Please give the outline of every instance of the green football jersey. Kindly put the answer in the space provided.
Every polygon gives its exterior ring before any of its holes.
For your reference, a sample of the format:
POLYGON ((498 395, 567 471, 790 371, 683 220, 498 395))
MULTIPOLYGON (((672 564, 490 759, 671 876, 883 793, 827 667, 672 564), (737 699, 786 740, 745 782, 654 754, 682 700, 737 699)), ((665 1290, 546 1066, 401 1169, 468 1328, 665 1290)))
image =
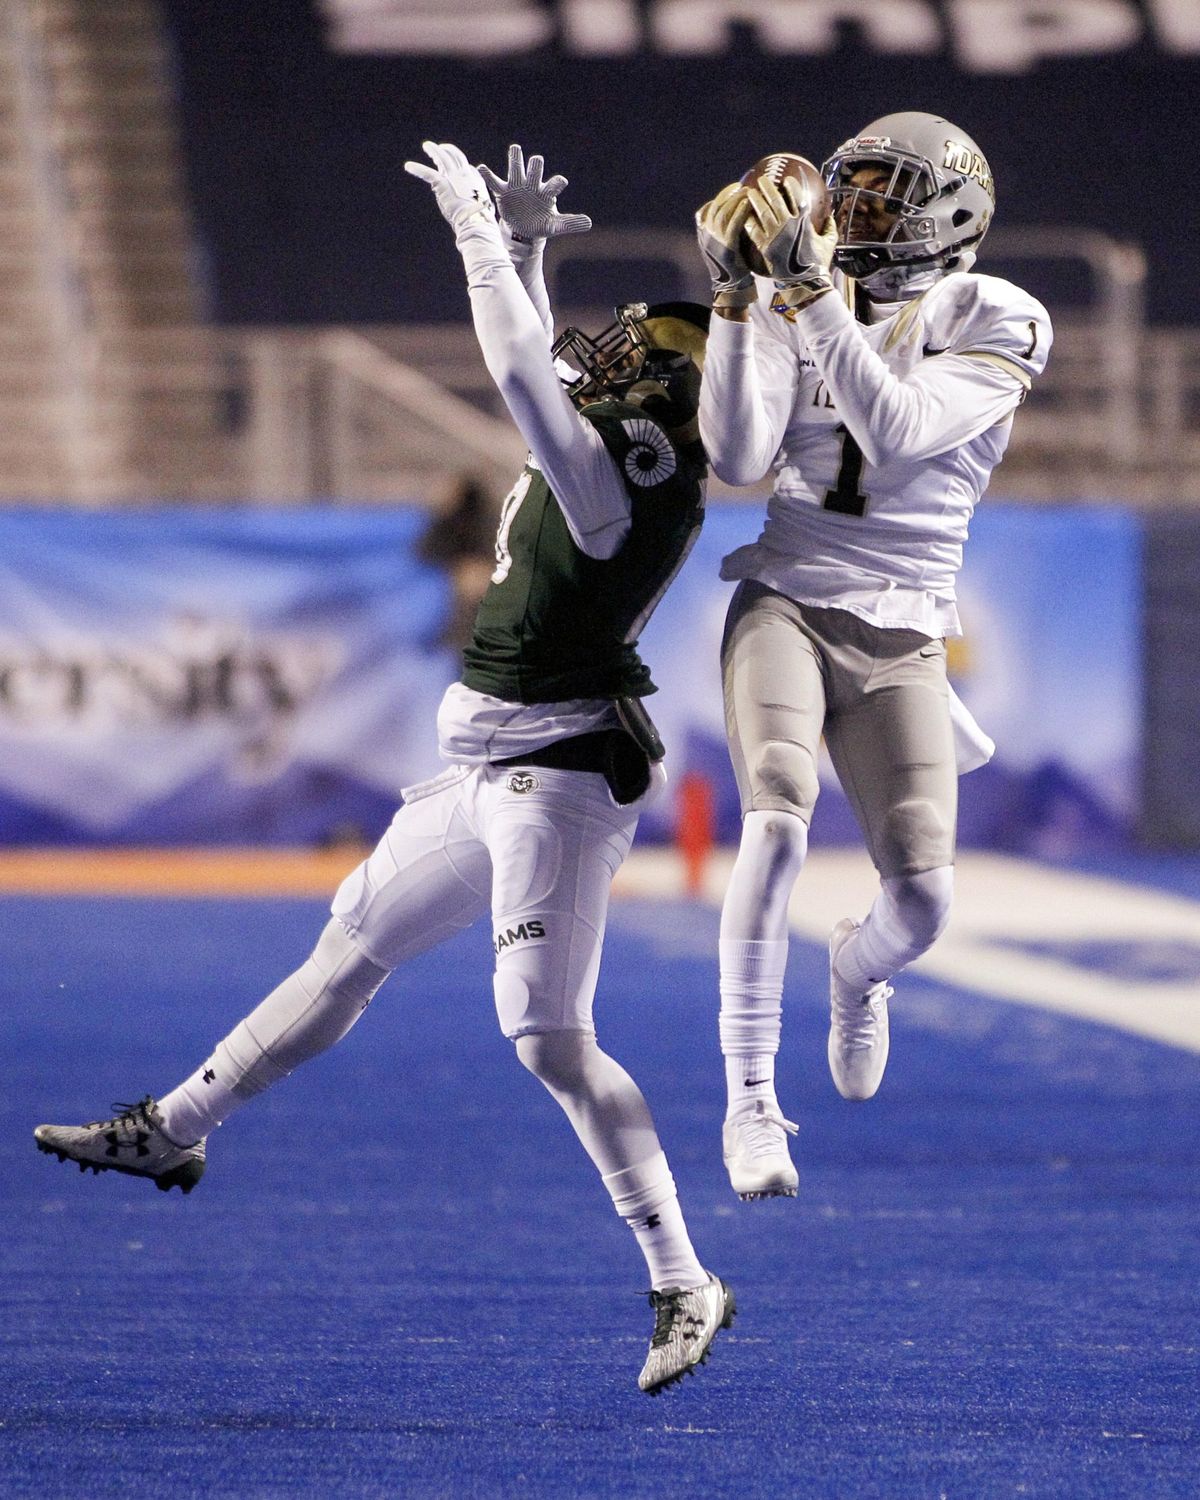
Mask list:
POLYGON ((620 469, 631 501, 631 529, 616 554, 607 560, 589 557, 577 547, 543 474, 530 463, 504 502, 496 543, 497 566, 477 613, 472 639, 464 654, 463 682, 470 688, 507 701, 527 704, 575 699, 646 695, 656 690, 636 648, 639 634, 694 542, 703 518, 706 462, 699 442, 679 447, 638 407, 614 400, 586 406, 581 415, 593 423, 620 469))

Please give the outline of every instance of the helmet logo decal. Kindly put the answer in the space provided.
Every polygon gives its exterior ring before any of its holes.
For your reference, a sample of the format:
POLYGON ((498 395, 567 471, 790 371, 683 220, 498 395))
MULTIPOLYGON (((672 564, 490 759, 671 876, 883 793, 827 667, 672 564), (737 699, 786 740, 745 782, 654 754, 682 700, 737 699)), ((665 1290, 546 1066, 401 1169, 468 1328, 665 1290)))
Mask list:
POLYGON ((985 159, 980 153, 954 140, 946 140, 942 165, 944 169, 951 170, 972 178, 978 182, 994 201, 995 196, 993 176, 985 159))
POLYGON ((644 487, 661 483, 676 471, 677 457, 673 446, 661 429, 646 418, 624 419, 622 425, 630 439, 631 445, 625 456, 623 464, 625 473, 634 484, 644 487))

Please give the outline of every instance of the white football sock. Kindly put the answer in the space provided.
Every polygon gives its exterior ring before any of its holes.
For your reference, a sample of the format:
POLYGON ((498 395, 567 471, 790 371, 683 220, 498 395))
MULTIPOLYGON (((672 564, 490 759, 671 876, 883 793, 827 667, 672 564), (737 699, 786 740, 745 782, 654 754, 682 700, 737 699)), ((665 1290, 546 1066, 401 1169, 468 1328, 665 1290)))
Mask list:
POLYGON ((726 1062, 727 1118, 741 1112, 761 1098, 775 1104, 774 1069, 781 1036, 782 993, 788 948, 787 941, 745 942, 723 938, 719 940, 720 996, 719 1031, 721 1050, 726 1062))
POLYGON ((670 1286, 696 1287, 707 1279, 693 1250, 676 1196, 675 1185, 648 1108, 637 1085, 620 1064, 600 1049, 592 1033, 568 1031, 530 1034, 515 1039, 519 1061, 536 1075, 564 1110, 582 1145, 600 1172, 616 1208, 634 1232, 647 1262, 653 1288, 662 1290, 670 1286))
POLYGON ((727 1055, 724 1059, 727 1090, 727 1119, 753 1109, 757 1101, 763 1101, 770 1107, 778 1108, 775 1086, 775 1053, 727 1055))
POLYGON ((783 983, 788 949, 788 906, 792 889, 807 853, 808 828, 799 815, 776 811, 752 811, 745 815, 739 849, 722 908, 719 947, 720 981, 720 1042, 726 1065, 727 1119, 745 1111, 760 1099, 777 1108, 774 1081, 775 1056, 779 1048, 783 983))
POLYGON ((665 1154, 660 1149, 652 1158, 638 1165, 607 1175, 603 1179, 616 1208, 633 1232, 646 1261, 653 1290, 662 1291, 673 1288, 692 1289, 707 1282, 707 1274, 698 1259, 690 1240, 665 1154))
POLYGON ((389 973, 367 960, 341 925, 335 920, 328 922, 310 958, 287 978, 218 1044, 203 1066, 158 1102, 165 1133, 171 1141, 189 1145, 203 1138, 241 1105, 341 1039, 349 1031, 389 973))

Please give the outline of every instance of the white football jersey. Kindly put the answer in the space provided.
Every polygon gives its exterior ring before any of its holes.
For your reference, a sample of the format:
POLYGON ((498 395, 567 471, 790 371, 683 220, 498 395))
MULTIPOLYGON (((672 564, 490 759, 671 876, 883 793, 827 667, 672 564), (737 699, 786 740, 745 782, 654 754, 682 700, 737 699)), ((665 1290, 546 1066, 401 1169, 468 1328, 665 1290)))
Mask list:
POLYGON ((701 409, 702 432, 716 473, 734 483, 746 483, 774 467, 777 477, 760 538, 726 558, 722 577, 754 578, 800 602, 848 610, 880 626, 917 629, 934 636, 959 634, 954 588, 971 515, 1008 443, 1014 412, 1047 359, 1053 332, 1042 304, 1006 280, 962 271, 945 276, 920 296, 893 309, 873 305, 877 322, 858 324, 849 308, 854 286, 838 277, 838 289, 797 312, 783 306, 763 281, 748 325, 714 317, 708 345, 701 409))

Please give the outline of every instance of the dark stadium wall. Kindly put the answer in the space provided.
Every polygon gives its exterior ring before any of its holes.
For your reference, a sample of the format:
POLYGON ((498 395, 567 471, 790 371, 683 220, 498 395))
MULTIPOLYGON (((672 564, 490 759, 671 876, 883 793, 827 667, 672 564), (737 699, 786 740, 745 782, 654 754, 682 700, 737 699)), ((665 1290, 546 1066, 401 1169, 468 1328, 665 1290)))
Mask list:
MULTIPOLYGON (((1158 324, 1194 324, 1199 256, 1183 173, 1200 79, 1200 7, 1191 0, 1008 0, 995 7, 962 0, 737 0, 603 0, 514 0, 470 9, 404 0, 352 7, 347 0, 161 0, 173 48, 186 166, 212 317, 224 323, 358 323, 463 319, 467 298, 450 271, 447 230, 402 165, 428 137, 457 142, 473 158, 501 167, 510 140, 542 153, 572 180, 563 204, 591 213, 598 226, 689 228, 696 207, 768 150, 793 149, 819 160, 850 132, 891 109, 918 108, 945 114, 976 137, 990 160, 998 186, 998 225, 1085 226, 1143 246, 1150 260, 1149 313, 1158 324)), ((1057 307, 1078 293, 1039 270, 1020 279, 1057 307)))
POLYGON ((1145 525, 1144 580, 1144 716, 1141 835, 1148 847, 1200 850, 1200 517, 1181 513, 1147 516, 1145 525))

